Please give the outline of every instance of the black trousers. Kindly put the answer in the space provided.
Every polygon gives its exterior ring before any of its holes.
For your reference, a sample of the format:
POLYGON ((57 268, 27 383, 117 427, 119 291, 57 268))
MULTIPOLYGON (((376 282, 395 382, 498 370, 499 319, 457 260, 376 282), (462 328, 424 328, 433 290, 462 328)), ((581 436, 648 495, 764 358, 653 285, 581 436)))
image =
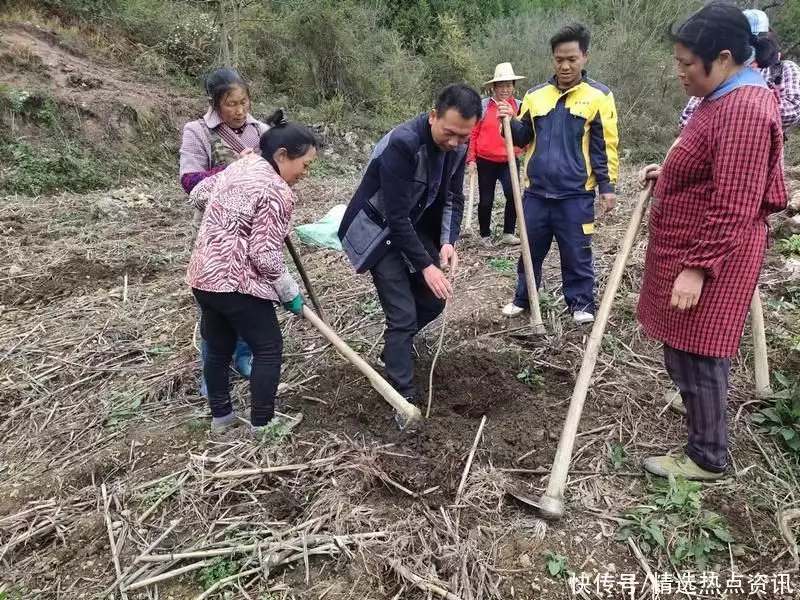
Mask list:
POLYGON ((232 412, 229 379, 229 364, 239 336, 246 341, 253 353, 252 368, 250 381, 251 395, 251 425, 264 426, 274 417, 274 403, 280 378, 282 354, 282 336, 273 302, 249 295, 237 293, 216 293, 192 289, 202 311, 201 328, 203 338, 207 344, 207 357, 204 364, 204 373, 207 384, 210 408, 213 417, 224 417, 232 412))
POLYGON ((664 345, 665 366, 670 377, 678 388, 687 411, 688 431, 688 442, 685 448, 686 455, 702 468, 712 472, 723 472, 727 464, 728 442, 726 412, 731 360, 727 358, 714 358, 689 353, 664 345))
POLYGON ((491 232, 491 219, 496 183, 500 181, 506 200, 504 215, 503 233, 508 235, 516 232, 516 217, 511 180, 511 176, 518 176, 519 166, 518 160, 516 173, 510 174, 507 162, 494 162, 478 157, 476 163, 478 178, 479 195, 478 218, 481 237, 488 237, 491 232))
MULTIPOLYGON (((370 271, 386 318, 383 357, 387 378, 396 390, 406 398, 413 399, 415 395, 414 374, 413 339, 416 333, 437 317, 443 311, 445 303, 436 297, 425 282, 422 273, 411 273, 401 254, 391 249, 370 271)), ((439 264, 438 253, 432 240, 422 240, 437 265, 439 264)))

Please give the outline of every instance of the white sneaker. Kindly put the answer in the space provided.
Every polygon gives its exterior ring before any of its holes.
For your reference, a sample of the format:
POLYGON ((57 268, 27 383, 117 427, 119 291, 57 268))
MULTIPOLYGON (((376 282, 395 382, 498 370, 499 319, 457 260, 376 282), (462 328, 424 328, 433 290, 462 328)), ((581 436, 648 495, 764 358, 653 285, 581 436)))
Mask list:
POLYGON ((493 245, 490 235, 485 237, 480 237, 478 242, 480 246, 487 247, 492 247, 493 245))
POLYGON ((503 315, 509 318, 513 318, 517 317, 522 314, 525 310, 524 308, 517 306, 513 302, 506 305, 502 310, 503 315))
POLYGON ((573 313, 573 319, 576 324, 581 325, 593 323, 595 319, 594 315, 588 312, 579 310, 574 312, 573 313))
POLYGON ((522 244, 520 238, 513 234, 504 234, 501 238, 500 242, 504 245, 515 246, 522 244))

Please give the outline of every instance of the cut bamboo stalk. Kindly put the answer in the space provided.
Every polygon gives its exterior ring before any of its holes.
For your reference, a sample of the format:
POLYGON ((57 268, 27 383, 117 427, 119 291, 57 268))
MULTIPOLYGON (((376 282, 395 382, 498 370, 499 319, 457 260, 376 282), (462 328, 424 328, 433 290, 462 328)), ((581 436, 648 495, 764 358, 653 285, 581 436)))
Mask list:
POLYGON ((758 397, 765 398, 769 397, 773 395, 770 382, 770 375, 768 363, 764 316, 759 289, 757 285, 750 306, 751 322, 754 350, 754 366, 756 390, 758 397))
POLYGON ((391 406, 403 414, 409 424, 421 419, 421 411, 405 399, 363 359, 339 337, 337 333, 312 311, 304 305, 302 314, 336 349, 341 355, 355 366, 369 380, 373 387, 391 406))
POLYGON ((530 308, 530 324, 533 329, 533 333, 537 335, 544 335, 546 331, 542 319, 537 286, 534 274, 533 265, 520 188, 520 179, 515 175, 517 168, 516 157, 514 151, 510 119, 506 118, 503 121, 503 129, 515 207, 521 243, 522 258, 528 293, 530 308))
POLYGON ((616 257, 613 269, 606 286, 596 320, 594 324, 585 350, 582 364, 572 396, 553 464, 547 489, 540 501, 540 510, 545 518, 560 519, 564 513, 564 492, 575 442, 584 404, 602 342, 603 335, 620 282, 653 188, 651 182, 640 194, 629 223, 626 233, 616 257))

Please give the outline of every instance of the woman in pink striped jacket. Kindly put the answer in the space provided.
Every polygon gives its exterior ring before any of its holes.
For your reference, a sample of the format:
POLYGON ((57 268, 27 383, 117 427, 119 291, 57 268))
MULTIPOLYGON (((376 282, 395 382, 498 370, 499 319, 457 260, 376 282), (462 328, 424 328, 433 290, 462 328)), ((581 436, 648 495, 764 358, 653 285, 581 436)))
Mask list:
MULTIPOLYGON (((188 269, 187 280, 202 310, 201 330, 209 348, 204 368, 212 419, 212 430, 221 430, 241 423, 231 408, 228 365, 239 335, 246 341, 253 353, 251 379, 251 428, 255 436, 273 420, 275 399, 281 371, 282 337, 274 305, 280 302, 289 311, 300 315, 303 303, 298 286, 286 269, 283 258, 283 240, 289 233, 291 217, 296 198, 291 188, 304 177, 316 155, 317 141, 307 128, 287 121, 281 109, 266 121, 271 127, 260 138, 260 156, 255 153, 246 155, 219 173, 198 183, 189 196, 191 203, 204 213, 193 254, 188 269)), ((290 427, 300 421, 299 415, 287 423, 290 427)))

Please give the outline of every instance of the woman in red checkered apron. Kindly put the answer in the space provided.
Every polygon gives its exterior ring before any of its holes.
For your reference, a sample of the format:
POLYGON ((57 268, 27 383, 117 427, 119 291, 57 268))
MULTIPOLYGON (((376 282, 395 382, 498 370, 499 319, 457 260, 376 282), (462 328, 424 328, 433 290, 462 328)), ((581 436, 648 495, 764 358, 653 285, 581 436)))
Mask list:
POLYGON ((649 165, 640 174, 640 181, 657 180, 649 220, 649 237, 638 316, 647 335, 663 343, 666 370, 680 391, 687 412, 689 441, 680 455, 646 458, 645 469, 659 476, 680 475, 691 479, 708 480, 722 477, 728 462, 726 411, 731 358, 736 355, 751 299, 755 290, 768 238, 768 216, 787 206, 782 170, 783 141, 777 93, 755 69, 746 66, 759 42, 741 11, 730 5, 714 4, 704 7, 676 30, 674 51, 679 77, 687 94, 704 98, 662 165, 649 165))

